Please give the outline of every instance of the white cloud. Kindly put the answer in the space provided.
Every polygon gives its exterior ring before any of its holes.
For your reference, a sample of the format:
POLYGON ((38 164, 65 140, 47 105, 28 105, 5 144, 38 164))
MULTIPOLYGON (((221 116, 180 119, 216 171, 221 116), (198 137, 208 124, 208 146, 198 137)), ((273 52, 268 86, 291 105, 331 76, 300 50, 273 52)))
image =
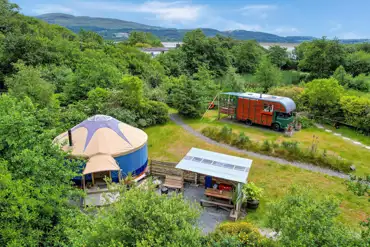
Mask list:
POLYGON ((203 5, 197 5, 186 2, 180 1, 168 2, 152 1, 148 1, 143 3, 137 4, 130 3, 110 2, 82 2, 80 3, 84 8, 105 11, 111 11, 125 13, 142 13, 154 15, 155 18, 161 20, 173 22, 180 22, 195 21, 199 19, 203 10, 207 7, 203 5))
POLYGON ((39 4, 35 6, 37 7, 33 9, 32 8, 32 12, 38 15, 49 13, 63 13, 72 14, 76 14, 76 13, 73 9, 66 7, 62 5, 56 4, 39 4))
POLYGON ((278 7, 274 5, 260 4, 254 4, 250 5, 245 5, 241 10, 243 14, 243 15, 248 16, 259 17, 257 18, 266 19, 268 16, 270 11, 271 11, 277 8, 278 7))
POLYGON ((290 27, 282 26, 283 27, 278 27, 273 30, 272 32, 279 35, 291 35, 298 34, 300 33, 299 29, 294 27, 290 27))
POLYGON ((243 23, 228 19, 226 19, 220 16, 214 15, 212 15, 212 17, 205 18, 199 26, 197 27, 212 28, 222 31, 239 30, 257 31, 259 31, 263 28, 258 24, 249 24, 243 23))

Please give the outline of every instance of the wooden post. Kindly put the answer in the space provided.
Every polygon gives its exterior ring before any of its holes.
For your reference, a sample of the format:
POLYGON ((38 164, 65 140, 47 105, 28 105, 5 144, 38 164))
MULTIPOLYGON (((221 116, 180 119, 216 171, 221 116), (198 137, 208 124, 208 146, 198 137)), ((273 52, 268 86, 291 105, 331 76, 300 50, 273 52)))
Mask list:
POLYGON ((152 174, 152 162, 149 160, 148 159, 149 173, 151 176, 152 174))
POLYGON ((86 176, 82 175, 82 182, 83 190, 85 190, 85 177, 86 176))
POLYGON ((220 109, 221 105, 220 104, 220 95, 218 95, 218 120, 220 120, 220 109))
POLYGON ((95 183, 94 178, 94 173, 91 173, 92 177, 92 184, 94 187, 95 183))
POLYGON ((118 179, 119 183, 121 182, 122 174, 121 170, 120 168, 118 175, 118 179))
POLYGON ((207 109, 203 115, 201 119, 202 120, 203 119, 205 115, 208 111, 210 108, 213 103, 214 105, 214 102, 218 96, 218 94, 216 94, 216 95, 212 101, 211 104, 210 103, 207 109))
POLYGON ((227 109, 228 113, 228 117, 232 116, 230 114, 230 95, 228 95, 227 109))

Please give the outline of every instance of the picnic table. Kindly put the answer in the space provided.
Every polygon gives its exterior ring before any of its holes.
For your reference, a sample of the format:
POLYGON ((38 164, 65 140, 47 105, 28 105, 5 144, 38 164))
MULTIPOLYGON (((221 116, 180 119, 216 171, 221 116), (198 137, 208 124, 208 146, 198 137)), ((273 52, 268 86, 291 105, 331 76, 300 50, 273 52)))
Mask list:
POLYGON ((228 200, 229 202, 229 204, 231 204, 232 196, 232 192, 223 190, 219 190, 211 188, 207 188, 204 194, 209 197, 220 199, 228 200))

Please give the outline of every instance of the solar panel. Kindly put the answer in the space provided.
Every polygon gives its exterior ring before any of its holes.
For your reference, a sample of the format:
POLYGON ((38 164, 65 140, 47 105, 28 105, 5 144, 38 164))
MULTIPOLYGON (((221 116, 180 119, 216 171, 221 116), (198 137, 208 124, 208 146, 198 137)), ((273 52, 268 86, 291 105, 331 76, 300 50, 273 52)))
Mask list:
POLYGON ((243 171, 248 172, 250 168, 241 166, 225 163, 208 159, 204 159, 199 157, 191 156, 185 156, 184 159, 186 160, 190 160, 195 162, 199 162, 205 164, 228 169, 233 170, 239 171, 243 171))
POLYGON ((184 159, 187 160, 192 160, 193 158, 193 156, 185 156, 184 159))

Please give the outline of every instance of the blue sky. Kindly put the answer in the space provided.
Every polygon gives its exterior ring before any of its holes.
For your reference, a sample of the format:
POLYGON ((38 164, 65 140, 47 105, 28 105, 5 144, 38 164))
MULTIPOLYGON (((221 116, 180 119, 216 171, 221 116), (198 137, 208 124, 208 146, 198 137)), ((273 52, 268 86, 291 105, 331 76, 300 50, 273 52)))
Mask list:
POLYGON ((370 6, 370 0, 278 0, 272 1, 242 0, 195 0, 191 1, 173 0, 142 1, 110 0, 105 1, 100 0, 12 0, 22 8, 21 12, 27 15, 36 15, 54 12, 88 16, 114 18, 165 27, 187 28, 206 27, 221 30, 231 30, 240 29, 273 33, 281 36, 294 35, 300 35, 320 37, 325 36, 331 38, 336 37, 349 39, 354 38, 370 38, 370 16, 369 12, 370 6))

